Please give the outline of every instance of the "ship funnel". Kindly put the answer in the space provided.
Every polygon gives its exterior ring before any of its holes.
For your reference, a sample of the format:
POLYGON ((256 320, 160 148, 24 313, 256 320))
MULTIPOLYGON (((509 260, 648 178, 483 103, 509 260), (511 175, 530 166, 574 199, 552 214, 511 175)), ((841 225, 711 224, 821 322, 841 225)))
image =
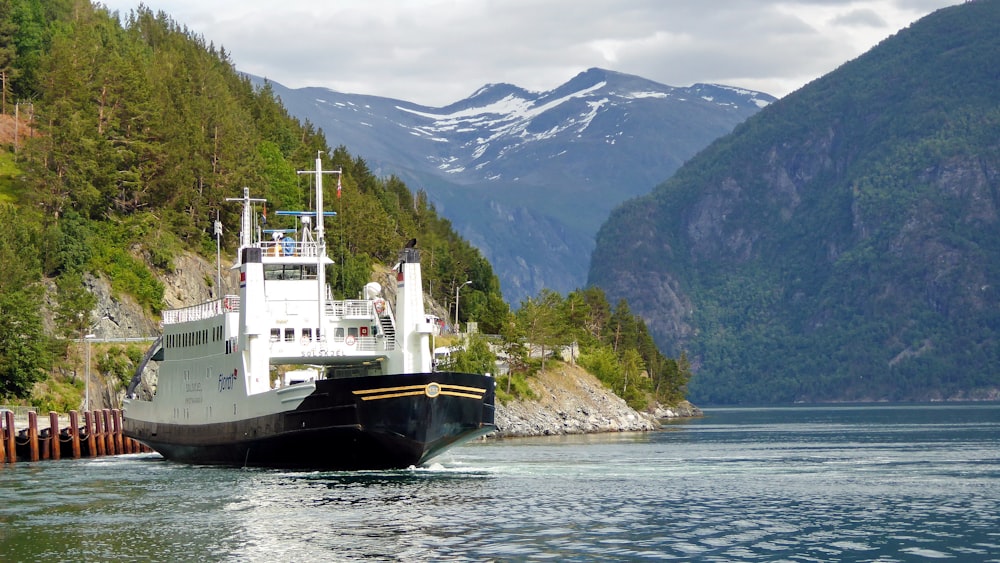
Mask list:
POLYGON ((434 326, 431 319, 424 312, 419 250, 412 247, 403 248, 397 273, 396 311, 397 327, 396 338, 401 350, 403 362, 401 372, 406 373, 426 373, 431 371, 431 360, 430 339, 434 326))

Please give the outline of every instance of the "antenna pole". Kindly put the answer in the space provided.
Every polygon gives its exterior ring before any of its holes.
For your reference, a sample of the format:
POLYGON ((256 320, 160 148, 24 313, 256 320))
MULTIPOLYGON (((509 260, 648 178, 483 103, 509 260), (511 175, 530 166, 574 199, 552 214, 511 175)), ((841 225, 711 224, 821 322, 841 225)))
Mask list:
POLYGON ((316 222, 315 226, 317 251, 318 310, 317 322, 320 333, 317 338, 326 338, 326 330, 324 321, 326 297, 326 284, 324 258, 326 258, 326 250, 324 230, 324 211, 322 181, 322 174, 342 174, 342 169, 323 171, 321 159, 322 151, 317 151, 317 156, 315 162, 315 169, 311 171, 297 171, 298 174, 315 174, 316 180, 316 222))
POLYGON ((214 231, 217 241, 217 274, 216 297, 222 298, 221 273, 221 246, 222 224, 220 220, 219 212, 217 209, 217 216, 214 225, 214 231))

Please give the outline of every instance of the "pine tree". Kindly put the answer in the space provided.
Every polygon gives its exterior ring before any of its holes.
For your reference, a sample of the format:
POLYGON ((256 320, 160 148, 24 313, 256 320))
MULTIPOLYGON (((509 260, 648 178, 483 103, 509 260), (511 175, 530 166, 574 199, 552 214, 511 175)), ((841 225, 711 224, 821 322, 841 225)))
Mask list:
POLYGON ((0 105, 0 114, 7 114, 8 95, 10 91, 10 82, 17 78, 19 71, 15 66, 16 52, 16 34, 18 27, 13 18, 13 6, 11 0, 0 0, 0 97, 2 101, 0 105))

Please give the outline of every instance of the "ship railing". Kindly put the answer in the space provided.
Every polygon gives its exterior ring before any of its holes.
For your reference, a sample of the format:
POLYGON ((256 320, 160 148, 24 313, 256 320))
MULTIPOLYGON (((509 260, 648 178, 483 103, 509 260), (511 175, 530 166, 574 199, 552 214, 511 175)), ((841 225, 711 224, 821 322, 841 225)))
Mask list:
POLYGON ((349 349, 360 352, 392 351, 395 347, 395 341, 385 338, 369 336, 362 336, 358 337, 353 337, 353 344, 349 345, 346 344, 347 338, 343 337, 334 337, 332 341, 336 344, 344 344, 349 349))
POLYGON ((233 295, 228 295, 223 298, 179 309, 163 310, 163 323, 164 325, 195 321, 209 318, 220 315, 225 312, 239 312, 240 300, 239 296, 233 295))
POLYGON ((285 256, 308 257, 317 257, 319 252, 319 242, 312 241, 277 240, 279 241, 262 241, 256 244, 263 249, 264 256, 277 257, 285 256))
MULTIPOLYGON (((350 337, 336 337, 332 338, 333 349, 344 351, 349 355, 352 351, 362 353, 391 351, 395 349, 395 340, 376 336, 352 336, 350 337)), ((296 355, 311 350, 315 353, 316 349, 327 349, 327 341, 302 340, 298 342, 279 340, 272 337, 270 341, 270 353, 277 356, 296 355)))
POLYGON ((369 300, 344 300, 340 301, 327 301, 327 313, 334 317, 342 319, 347 318, 370 318, 374 316, 374 302, 369 300))

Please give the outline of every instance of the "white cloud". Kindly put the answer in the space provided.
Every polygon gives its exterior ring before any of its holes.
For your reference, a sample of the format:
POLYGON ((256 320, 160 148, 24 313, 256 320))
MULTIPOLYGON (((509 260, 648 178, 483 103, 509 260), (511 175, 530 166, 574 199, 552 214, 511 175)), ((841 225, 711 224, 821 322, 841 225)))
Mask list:
MULTIPOLYGON (((587 68, 599 67, 637 75, 669 85, 684 86, 697 82, 713 82, 759 90, 780 96, 836 68, 927 13, 958 0, 719 0, 711 3, 698 0, 410 0, 283 0, 279 2, 256 0, 144 0, 153 11, 162 11, 213 43, 225 47, 240 70, 267 77, 290 87, 323 86, 339 91, 386 96, 437 107, 464 98, 486 83, 509 82, 530 90, 550 90, 587 68)), ((140 0, 105 0, 106 7, 125 13, 137 6, 140 0)))

